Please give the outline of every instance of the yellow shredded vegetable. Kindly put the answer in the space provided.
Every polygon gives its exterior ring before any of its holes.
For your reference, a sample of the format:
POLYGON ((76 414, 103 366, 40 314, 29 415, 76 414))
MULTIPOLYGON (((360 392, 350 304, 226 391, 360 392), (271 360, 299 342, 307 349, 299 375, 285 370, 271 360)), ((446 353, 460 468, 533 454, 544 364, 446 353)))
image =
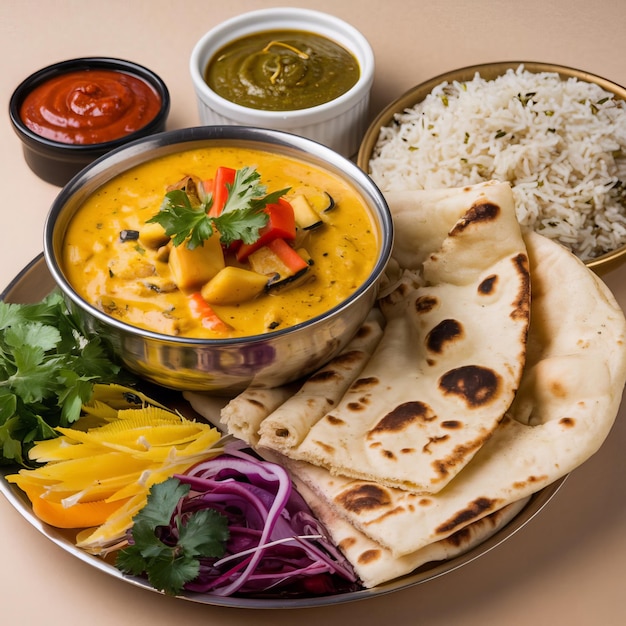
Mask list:
POLYGON ((37 443, 30 452, 31 459, 42 464, 34 469, 24 469, 5 478, 25 491, 32 503, 34 513, 43 521, 56 527, 82 529, 77 536, 77 546, 95 554, 103 554, 124 544, 126 534, 136 513, 145 505, 150 487, 188 469, 200 461, 219 455, 222 451, 219 431, 206 423, 189 420, 144 395, 119 385, 96 385, 93 398, 83 409, 83 415, 73 428, 58 428, 59 437, 37 443))

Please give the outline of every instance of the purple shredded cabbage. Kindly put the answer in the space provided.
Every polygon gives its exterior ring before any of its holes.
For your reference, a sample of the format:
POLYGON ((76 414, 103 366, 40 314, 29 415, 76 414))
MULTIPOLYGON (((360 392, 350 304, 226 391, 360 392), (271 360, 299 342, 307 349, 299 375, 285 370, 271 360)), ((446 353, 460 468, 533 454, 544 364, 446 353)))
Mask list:
POLYGON ((180 500, 177 514, 182 516, 206 508, 212 508, 228 518, 230 535, 223 558, 202 558, 198 577, 184 586, 186 590, 223 596, 238 595, 272 596, 279 595, 325 595, 359 589, 357 577, 347 560, 329 538, 326 530, 313 515, 303 498, 293 487, 288 473, 279 465, 258 459, 235 445, 227 446, 225 454, 198 464, 185 474, 176 475, 177 479, 191 486, 189 494, 180 500))

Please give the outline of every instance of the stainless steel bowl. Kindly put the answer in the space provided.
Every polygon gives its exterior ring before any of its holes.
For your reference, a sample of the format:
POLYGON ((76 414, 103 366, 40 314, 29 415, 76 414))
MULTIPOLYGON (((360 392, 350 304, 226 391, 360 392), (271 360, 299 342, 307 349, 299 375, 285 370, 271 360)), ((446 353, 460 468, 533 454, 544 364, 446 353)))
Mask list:
POLYGON ((96 333, 109 343, 112 351, 128 369, 151 381, 174 389, 201 390, 223 394, 235 393, 251 384, 266 387, 276 386, 296 379, 316 369, 340 351, 355 333, 371 309, 377 296, 379 281, 391 254, 393 235, 392 219, 383 196, 368 176, 353 163, 321 144, 284 132, 237 126, 206 126, 162 133, 134 142, 99 159, 74 178, 63 188, 52 206, 45 223, 44 256, 53 278, 62 291, 71 310, 79 315, 87 332, 96 333), (267 150, 309 162, 331 171, 348 180, 362 196, 371 213, 379 235, 380 243, 373 270, 367 280, 345 301, 322 315, 295 326, 261 335, 235 339, 198 339, 169 336, 131 326, 109 316, 88 303, 78 295, 66 277, 61 260, 61 249, 67 225, 84 200, 104 183, 132 167, 155 158, 189 149, 199 148, 217 143, 267 150))

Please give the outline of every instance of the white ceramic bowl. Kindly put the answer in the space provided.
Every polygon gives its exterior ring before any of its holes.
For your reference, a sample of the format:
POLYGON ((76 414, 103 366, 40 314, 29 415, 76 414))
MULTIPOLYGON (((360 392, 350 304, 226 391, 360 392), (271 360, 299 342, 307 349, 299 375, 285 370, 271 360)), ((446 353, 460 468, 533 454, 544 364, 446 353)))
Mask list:
POLYGON ((374 73, 374 56, 370 45, 363 35, 351 25, 331 15, 312 10, 285 7, 265 9, 246 13, 226 21, 207 32, 196 44, 190 57, 190 71, 197 98, 200 121, 204 125, 242 125, 273 129, 289 132, 314 140, 327 146, 344 156, 351 157, 355 155, 367 125, 370 94, 374 73), (215 53, 226 44, 241 37, 255 33, 274 29, 289 29, 313 32, 327 37, 342 45, 354 55, 359 62, 361 75, 358 81, 350 90, 330 102, 309 108, 289 111, 268 111, 249 108, 232 102, 215 93, 207 84, 204 77, 206 66, 215 53))

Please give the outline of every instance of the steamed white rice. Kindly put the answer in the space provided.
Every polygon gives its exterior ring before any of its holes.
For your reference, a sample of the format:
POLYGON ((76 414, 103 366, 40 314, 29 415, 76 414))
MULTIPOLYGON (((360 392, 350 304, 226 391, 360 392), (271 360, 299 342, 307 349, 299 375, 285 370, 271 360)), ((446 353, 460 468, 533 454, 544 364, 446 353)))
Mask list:
POLYGON ((488 82, 478 74, 469 82, 445 82, 436 87, 421 103, 396 115, 392 125, 382 128, 370 161, 370 175, 382 190, 451 188, 493 179, 512 183, 520 224, 564 244, 583 260, 589 260, 626 243, 626 103, 595 84, 573 78, 562 81, 557 73, 532 73, 520 67, 488 82))

